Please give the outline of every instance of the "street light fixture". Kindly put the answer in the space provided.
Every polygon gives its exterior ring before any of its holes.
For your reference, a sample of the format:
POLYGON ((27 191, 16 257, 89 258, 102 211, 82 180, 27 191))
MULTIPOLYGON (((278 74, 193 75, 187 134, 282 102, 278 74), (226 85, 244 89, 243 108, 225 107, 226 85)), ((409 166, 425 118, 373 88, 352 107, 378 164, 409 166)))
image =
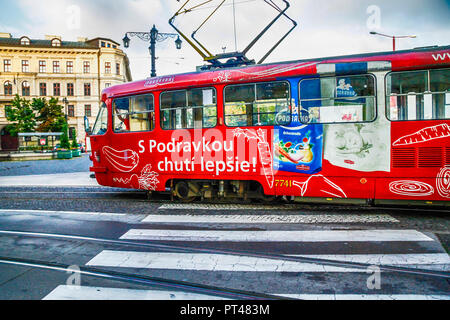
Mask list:
POLYGON ((130 39, 127 35, 126 33, 125 36, 123 39, 124 46, 125 48, 129 48, 130 40, 130 39))
POLYGON ((393 51, 396 51, 396 39, 403 38, 417 38, 417 36, 415 35, 397 36, 393 36, 380 33, 373 31, 371 31, 370 34, 373 35, 378 35, 391 38, 393 39, 393 51))
POLYGON ((131 41, 128 35, 131 37, 137 36, 140 39, 147 42, 150 42, 150 45, 149 49, 151 57, 151 62, 152 68, 151 73, 151 77, 156 77, 156 57, 155 53, 156 47, 156 42, 163 42, 169 38, 173 38, 178 37, 175 41, 176 48, 179 50, 182 48, 182 41, 178 34, 168 33, 160 33, 156 28, 154 24, 150 32, 126 32, 125 36, 122 40, 125 48, 129 48, 130 42, 131 41))
POLYGON ((182 41, 178 35, 178 37, 176 41, 175 40, 176 47, 179 51, 182 47, 182 41))

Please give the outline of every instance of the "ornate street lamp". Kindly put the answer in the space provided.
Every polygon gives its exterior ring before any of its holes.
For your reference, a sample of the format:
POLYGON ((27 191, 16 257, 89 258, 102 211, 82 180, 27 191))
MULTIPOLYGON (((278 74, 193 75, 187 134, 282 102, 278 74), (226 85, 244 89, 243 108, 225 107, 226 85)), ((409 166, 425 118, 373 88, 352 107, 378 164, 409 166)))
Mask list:
POLYGON ((179 51, 182 47, 182 41, 178 35, 178 37, 176 41, 175 40, 176 47, 179 51))
POLYGON ((124 46, 125 48, 129 48, 130 40, 130 39, 127 35, 126 33, 125 36, 123 39, 124 46))
POLYGON ((156 42, 163 42, 169 38, 173 38, 178 37, 175 41, 176 49, 180 50, 182 46, 182 41, 177 34, 169 33, 160 33, 156 28, 154 24, 150 32, 126 32, 125 36, 122 40, 125 48, 129 48, 130 42, 131 41, 129 37, 133 37, 135 36, 142 40, 150 43, 149 49, 151 57, 151 77, 156 77, 156 56, 155 52, 156 48, 156 42))

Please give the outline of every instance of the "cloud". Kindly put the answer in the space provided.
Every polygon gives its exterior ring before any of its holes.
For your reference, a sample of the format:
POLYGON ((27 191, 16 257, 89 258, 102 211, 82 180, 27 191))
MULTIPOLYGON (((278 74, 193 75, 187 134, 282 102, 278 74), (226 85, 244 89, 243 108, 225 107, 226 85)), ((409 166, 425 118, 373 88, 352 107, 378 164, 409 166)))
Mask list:
POLYGON ((17 34, 21 31, 18 28, 7 25, 1 24, 0 22, 0 32, 2 32, 14 34, 17 34))
POLYGON ((160 16, 162 6, 159 1, 135 0, 117 0, 113 1, 103 0, 97 0, 93 1, 85 0, 80 0, 75 2, 70 0, 42 0, 38 1, 30 0, 18 0, 18 4, 23 12, 28 25, 28 31, 34 34, 42 36, 42 32, 58 33, 66 37, 74 39, 78 36, 94 37, 95 36, 106 36, 114 38, 120 38, 126 28, 144 26, 148 29, 148 17, 152 16, 156 17, 160 16), (69 23, 74 13, 69 9, 74 7, 79 9, 78 13, 80 22, 78 28, 71 27, 69 23))
MULTIPOLYGON (((379 10, 379 32, 400 35, 416 34, 418 39, 403 39, 398 41, 397 45, 399 49, 431 45, 447 45, 450 34, 448 19, 450 12, 449 0, 396 0, 312 0, 296 1, 292 0, 288 14, 299 23, 298 27, 267 60, 269 62, 338 55, 392 50, 392 42, 386 38, 369 35, 368 20, 371 16, 367 11, 369 6, 376 6, 379 10)), ((120 43, 126 31, 149 31, 154 23, 161 32, 174 32, 168 24, 168 20, 184 1, 164 0, 58 0, 18 0, 17 5, 23 14, 22 23, 15 25, 8 23, 8 27, 0 27, 4 30, 12 30, 18 36, 26 34, 35 38, 42 38, 46 34, 62 35, 65 40, 76 40, 77 36, 94 37, 108 37, 120 43), (79 26, 73 29, 74 16, 66 10, 72 6, 76 6, 80 9, 79 26)), ((236 20, 238 49, 242 50, 277 13, 261 0, 236 0, 236 20)), ((232 0, 227 0, 224 7, 198 32, 197 37, 212 53, 221 53, 224 46, 227 51, 235 51, 232 0)), ((198 54, 184 41, 182 50, 176 50, 172 39, 157 44, 157 71, 159 75, 192 71, 198 65, 205 64, 198 54)), ((146 78, 150 72, 150 58, 148 50, 148 44, 133 37, 130 48, 125 50, 130 57, 133 79, 146 78)), ((249 58, 259 59, 289 28, 290 24, 283 19, 274 26, 249 53, 249 58)), ((176 22, 189 36, 212 11, 211 5, 222 1, 214 0, 205 9, 195 10, 191 14, 177 17, 176 22)), ((278 5, 283 6, 282 0, 274 0, 278 5)), ((193 5, 205 0, 192 0, 193 5)))

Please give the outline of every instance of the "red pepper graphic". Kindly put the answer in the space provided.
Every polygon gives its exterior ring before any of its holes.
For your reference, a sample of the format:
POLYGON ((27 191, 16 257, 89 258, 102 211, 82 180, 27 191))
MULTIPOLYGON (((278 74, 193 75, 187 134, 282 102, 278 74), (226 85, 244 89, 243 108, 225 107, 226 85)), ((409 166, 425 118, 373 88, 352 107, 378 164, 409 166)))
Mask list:
POLYGON ((118 151, 108 146, 103 147, 103 152, 107 161, 117 170, 121 172, 130 172, 136 168, 139 162, 139 155, 134 151, 129 149, 127 150, 118 151))

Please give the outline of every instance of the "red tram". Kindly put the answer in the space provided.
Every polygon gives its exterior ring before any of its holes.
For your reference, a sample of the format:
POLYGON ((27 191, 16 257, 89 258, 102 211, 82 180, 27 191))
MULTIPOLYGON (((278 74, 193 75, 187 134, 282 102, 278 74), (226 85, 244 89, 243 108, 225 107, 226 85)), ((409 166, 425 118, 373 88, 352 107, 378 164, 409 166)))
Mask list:
POLYGON ((95 124, 89 134, 92 151, 93 170, 99 185, 155 191, 168 191, 183 200, 222 198, 256 198, 270 200, 277 196, 293 196, 297 201, 311 200, 379 202, 397 200, 415 201, 422 204, 448 204, 450 199, 450 46, 423 48, 404 51, 366 54, 240 67, 158 77, 107 88, 102 93, 102 104, 95 124))

